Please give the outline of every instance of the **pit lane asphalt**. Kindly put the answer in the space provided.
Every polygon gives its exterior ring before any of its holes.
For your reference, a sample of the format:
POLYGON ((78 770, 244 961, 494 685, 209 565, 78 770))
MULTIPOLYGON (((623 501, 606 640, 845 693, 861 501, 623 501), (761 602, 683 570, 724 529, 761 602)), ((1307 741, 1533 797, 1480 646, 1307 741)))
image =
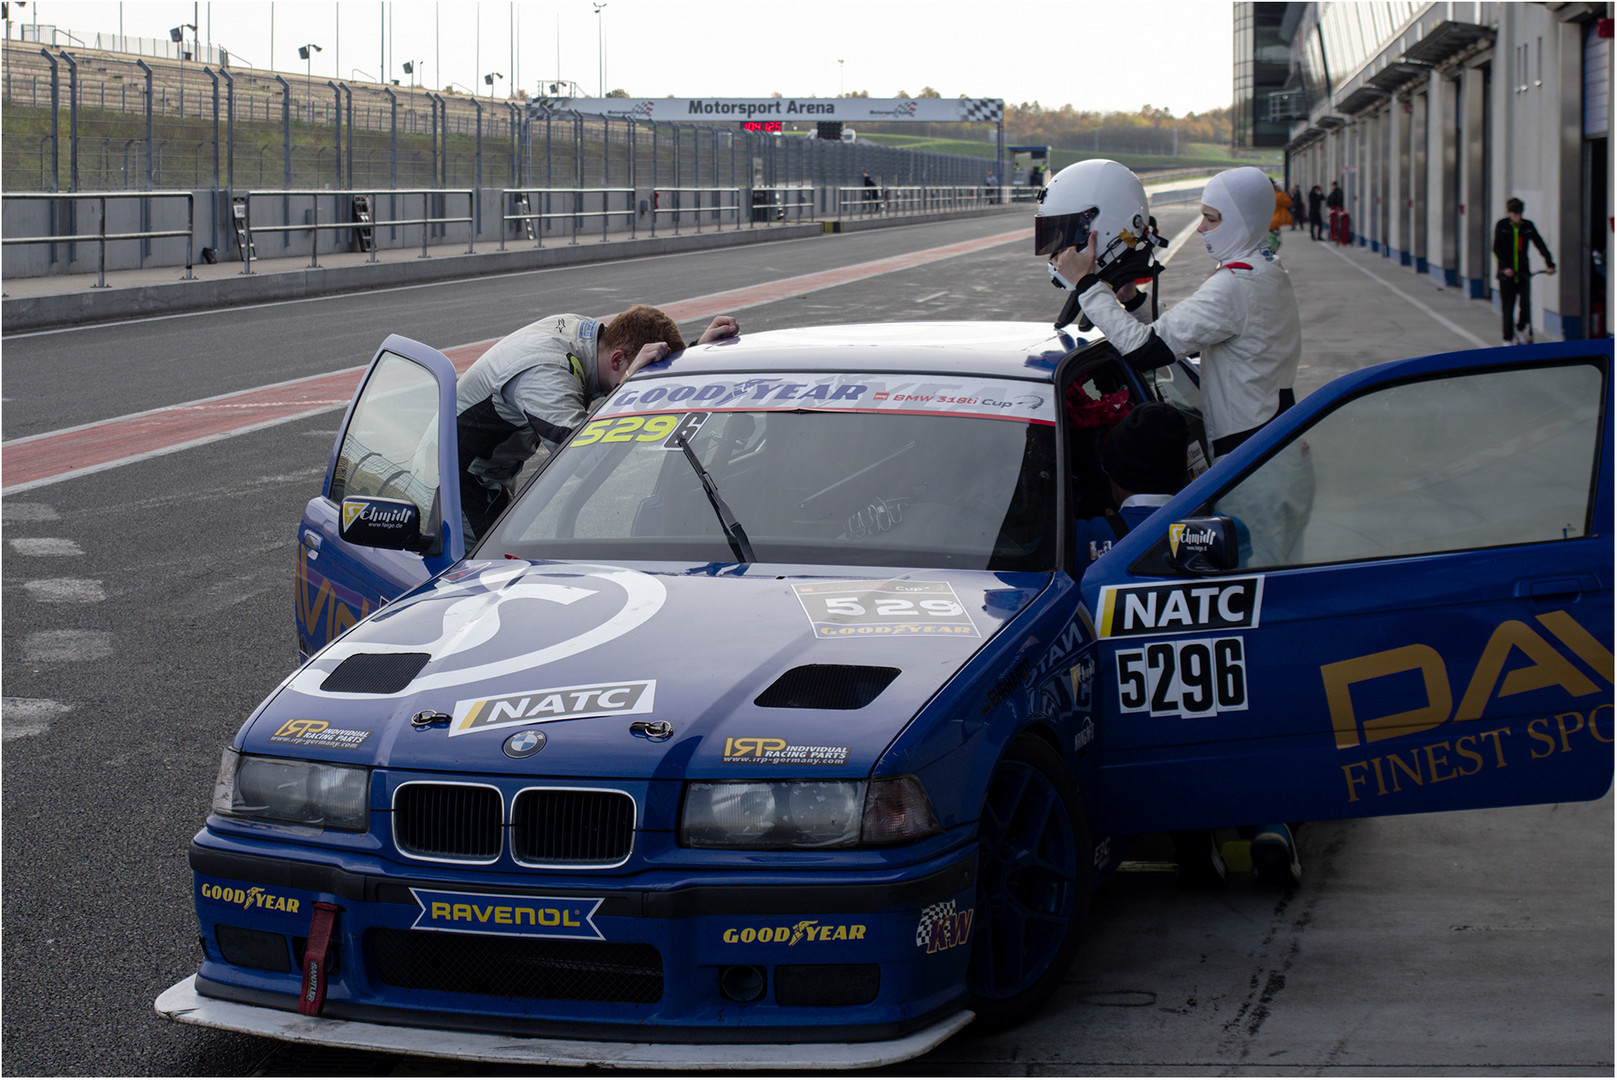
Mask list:
MULTIPOLYGON (((6 497, 0 583, 6 705, 3 767, 3 1068, 6 1075, 456 1073, 454 1065, 365 1055, 330 1055, 167 1023, 151 1014, 151 999, 197 963, 186 844, 205 816, 221 746, 294 662, 291 586, 296 518, 318 487, 340 412, 334 412, 6 497)), ((1306 886, 1288 898, 1240 884, 1217 896, 1180 893, 1148 863, 1103 888, 1078 960, 1051 1006, 1019 1028, 993 1037, 965 1035, 895 1072, 907 1075, 1378 1072, 1609 1075, 1612 1061, 1612 803, 1316 824, 1303 834, 1306 886)), ((996 217, 357 296, 4 339, 4 432, 7 439, 364 363, 388 331, 447 346, 496 336, 551 310, 615 311, 633 300, 670 301, 1016 228, 1016 217, 996 217)), ((1491 341, 1497 316, 1364 252, 1329 249, 1290 233, 1283 251, 1301 299, 1307 355, 1298 394, 1366 363, 1491 341)), ((1061 299, 1020 243, 742 311, 744 330, 858 320, 1051 318, 1061 299)), ((1169 304, 1196 287, 1208 267, 1193 238, 1163 282, 1169 304)), ((1189 210, 1160 214, 1170 237, 1189 219, 1189 210)))

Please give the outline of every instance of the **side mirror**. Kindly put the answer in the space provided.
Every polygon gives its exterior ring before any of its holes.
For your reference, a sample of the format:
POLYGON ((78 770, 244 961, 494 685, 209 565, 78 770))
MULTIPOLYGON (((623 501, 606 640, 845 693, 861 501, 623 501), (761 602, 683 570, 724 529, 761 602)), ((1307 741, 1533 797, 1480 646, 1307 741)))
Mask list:
POLYGON ((421 511, 416 504, 408 500, 377 497, 347 497, 342 502, 339 535, 346 542, 360 546, 407 551, 427 556, 438 546, 437 538, 421 536, 421 511))
POLYGON ((1215 516, 1181 519, 1168 526, 1168 561, 1178 570, 1199 576, 1221 573, 1236 569, 1239 564, 1239 530, 1235 521, 1228 517, 1215 516))

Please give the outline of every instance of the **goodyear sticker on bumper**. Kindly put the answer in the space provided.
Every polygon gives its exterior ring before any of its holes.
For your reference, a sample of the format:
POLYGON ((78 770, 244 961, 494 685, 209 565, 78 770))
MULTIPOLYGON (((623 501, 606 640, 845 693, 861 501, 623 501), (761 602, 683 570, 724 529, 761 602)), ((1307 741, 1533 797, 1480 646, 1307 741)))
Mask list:
POLYGON ((519 937, 600 940, 605 938, 591 919, 604 898, 576 898, 451 892, 412 887, 411 891, 422 910, 410 929, 431 931, 519 937))

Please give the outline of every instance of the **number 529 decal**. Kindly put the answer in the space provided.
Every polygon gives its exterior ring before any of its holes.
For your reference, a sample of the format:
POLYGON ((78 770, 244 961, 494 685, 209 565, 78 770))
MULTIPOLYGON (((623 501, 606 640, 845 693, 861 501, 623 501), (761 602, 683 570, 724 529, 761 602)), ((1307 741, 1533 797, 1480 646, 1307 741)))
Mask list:
POLYGON ((1210 717, 1222 712, 1247 709, 1246 677, 1242 638, 1230 637, 1151 642, 1138 648, 1119 650, 1116 654, 1117 681, 1121 713, 1148 713, 1152 716, 1210 717))

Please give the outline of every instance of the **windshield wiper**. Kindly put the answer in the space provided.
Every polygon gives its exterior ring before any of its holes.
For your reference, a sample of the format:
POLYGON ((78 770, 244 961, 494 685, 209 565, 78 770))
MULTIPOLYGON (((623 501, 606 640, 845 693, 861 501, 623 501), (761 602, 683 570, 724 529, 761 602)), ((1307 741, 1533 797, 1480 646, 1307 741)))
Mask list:
POLYGON ((717 515, 726 538, 739 562, 754 563, 756 559, 745 531, 718 491, 717 485, 689 445, 684 435, 680 434, 674 438, 674 444, 681 450, 702 483, 706 495, 717 515))

